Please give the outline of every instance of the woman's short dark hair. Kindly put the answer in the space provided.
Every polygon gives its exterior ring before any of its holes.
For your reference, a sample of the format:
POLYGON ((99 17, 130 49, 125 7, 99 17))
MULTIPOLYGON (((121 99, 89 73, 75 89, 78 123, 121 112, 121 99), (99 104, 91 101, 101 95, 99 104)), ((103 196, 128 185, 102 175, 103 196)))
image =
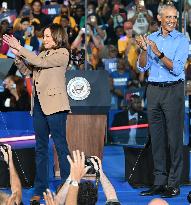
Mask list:
POLYGON ((84 181, 79 184, 78 199, 78 205, 95 205, 98 199, 98 191, 96 187, 94 186, 93 182, 89 181, 84 181))
POLYGON ((55 23, 51 24, 47 27, 45 29, 49 28, 51 32, 51 35, 56 45, 54 48, 54 49, 63 48, 67 48, 69 50, 68 36, 66 31, 65 30, 61 25, 57 24, 53 24, 55 23))

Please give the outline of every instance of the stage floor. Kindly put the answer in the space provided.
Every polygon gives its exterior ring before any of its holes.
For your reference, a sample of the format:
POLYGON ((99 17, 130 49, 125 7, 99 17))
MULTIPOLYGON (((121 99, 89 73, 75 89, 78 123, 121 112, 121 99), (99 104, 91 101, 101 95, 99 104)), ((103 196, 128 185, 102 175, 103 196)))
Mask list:
MULTIPOLYGON (((129 182, 124 181, 125 171, 125 162, 123 148, 120 146, 105 146, 104 148, 103 163, 103 169, 111 181, 115 188, 117 192, 118 197, 122 205, 147 205, 148 203, 153 197, 143 197, 139 196, 139 192, 143 190, 143 188, 135 189, 131 187, 128 183, 129 182)), ((171 199, 167 199, 169 205, 184 205, 188 204, 187 199, 187 195, 190 190, 191 192, 191 186, 182 186, 181 188, 181 192, 180 196, 171 199)), ((23 201, 25 205, 28 205, 30 197, 33 195, 33 189, 23 189, 23 201)), ((60 180, 56 180, 53 176, 52 167, 50 170, 50 189, 54 192, 60 180)), ((105 197, 101 186, 99 186, 99 200, 97 204, 98 205, 103 205, 105 202, 105 197)), ((52 153, 51 151, 50 154, 50 161, 53 160, 52 153)), ((2 190, 5 191, 10 191, 8 190, 2 190)), ((42 199, 42 203, 43 205, 43 201, 42 199)))

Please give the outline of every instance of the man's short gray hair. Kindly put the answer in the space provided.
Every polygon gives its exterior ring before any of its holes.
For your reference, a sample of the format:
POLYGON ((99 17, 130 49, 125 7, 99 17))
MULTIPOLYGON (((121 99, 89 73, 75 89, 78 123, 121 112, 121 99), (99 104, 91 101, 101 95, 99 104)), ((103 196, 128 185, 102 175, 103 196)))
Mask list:
POLYGON ((158 13, 161 17, 164 11, 165 10, 170 8, 176 10, 177 11, 176 7, 172 4, 166 4, 162 5, 158 13))

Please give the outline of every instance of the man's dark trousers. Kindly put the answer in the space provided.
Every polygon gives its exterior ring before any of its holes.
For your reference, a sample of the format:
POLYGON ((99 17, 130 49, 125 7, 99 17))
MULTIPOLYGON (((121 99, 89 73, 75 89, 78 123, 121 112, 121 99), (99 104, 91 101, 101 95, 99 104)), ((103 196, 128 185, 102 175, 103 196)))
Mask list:
POLYGON ((148 117, 149 124, 150 130, 152 147, 152 151, 154 163, 154 177, 155 175, 154 185, 167 185, 170 187, 179 187, 180 181, 183 165, 183 138, 184 116, 184 82, 181 82, 175 85, 170 85, 165 87, 161 87, 154 85, 149 84, 147 88, 148 117), (167 159, 167 149, 170 153, 170 169, 168 174, 167 172, 167 167, 166 163, 167 159))

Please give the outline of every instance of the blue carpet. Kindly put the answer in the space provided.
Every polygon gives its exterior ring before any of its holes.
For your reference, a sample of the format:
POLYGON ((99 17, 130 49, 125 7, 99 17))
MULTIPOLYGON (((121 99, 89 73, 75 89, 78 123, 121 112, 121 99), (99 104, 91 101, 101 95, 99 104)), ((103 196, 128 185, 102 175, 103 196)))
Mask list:
MULTIPOLYGON (((125 170, 125 162, 124 157, 123 148, 119 146, 105 146, 104 149, 103 165, 103 169, 108 177, 111 181, 115 188, 117 192, 118 197, 122 205, 147 205, 148 203, 153 197, 143 197, 139 196, 139 192, 145 189, 141 188, 137 189, 135 189, 130 186, 125 180, 124 182, 125 170)), ((188 204, 187 199, 187 195, 191 188, 190 186, 182 186, 181 188, 181 192, 180 196, 176 197, 177 198, 167 199, 167 200, 170 205, 184 205, 188 204)), ((25 205, 28 205, 30 197, 33 195, 33 189, 23 189, 23 201, 25 205)), ((106 200, 101 185, 99 188, 99 200, 97 204, 98 205, 104 205, 106 200)), ((58 183, 59 185, 59 180, 55 180, 51 175, 53 174, 51 172, 50 175, 50 189, 54 192, 57 185, 58 183)), ((52 161, 52 154, 50 151, 50 161, 52 161)))
MULTIPOLYGON (((118 197, 122 205, 147 205, 150 200, 155 197, 143 197, 139 196, 140 191, 145 190, 145 188, 134 189, 128 184, 129 183, 124 181, 125 171, 125 161, 124 157, 123 148, 119 146, 106 146, 104 149, 103 168, 106 174, 109 178, 114 186, 117 192, 118 197)), ((191 192, 191 187, 189 186, 182 186, 181 188, 181 192, 180 196, 171 199, 167 199, 167 202, 171 205, 184 205, 188 204, 187 199, 187 195, 190 190, 191 192)), ((105 197, 104 199, 103 193, 100 188, 100 190, 99 205, 104 204, 104 203, 105 197)))

